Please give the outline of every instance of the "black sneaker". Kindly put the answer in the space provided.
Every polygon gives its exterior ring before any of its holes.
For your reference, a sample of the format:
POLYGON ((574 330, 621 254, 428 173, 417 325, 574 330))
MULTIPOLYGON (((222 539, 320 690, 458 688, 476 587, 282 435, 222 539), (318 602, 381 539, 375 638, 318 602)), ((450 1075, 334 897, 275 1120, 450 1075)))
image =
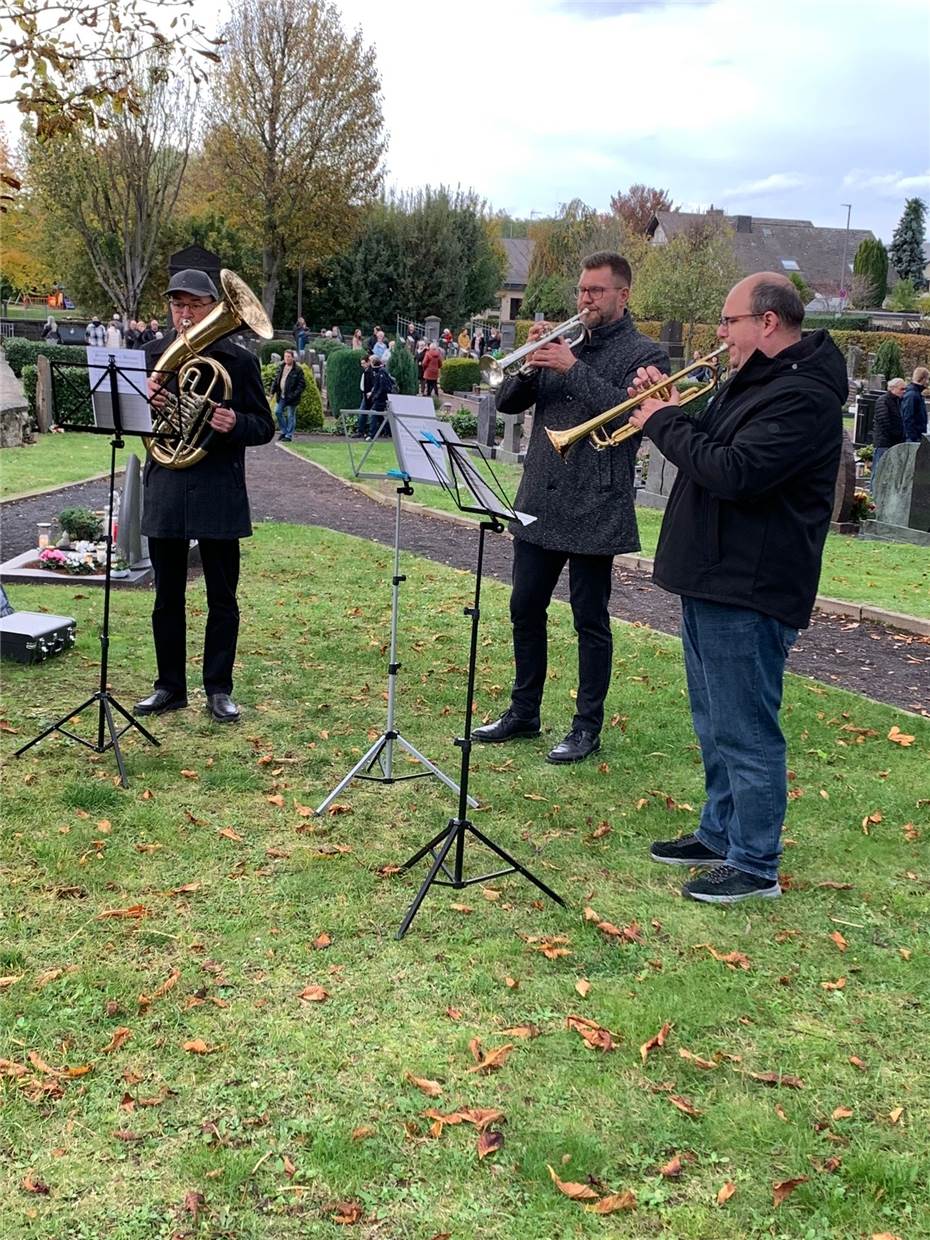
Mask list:
POLYGON ((758 897, 771 899, 780 897, 781 889, 778 881, 761 878, 739 870, 729 864, 722 864, 691 880, 682 887, 682 895, 697 901, 720 904, 736 903, 749 898, 758 897))
POLYGON ((528 720, 519 717, 509 708, 497 720, 472 730, 471 738, 479 742, 490 743, 499 743, 518 738, 534 738, 540 735, 540 719, 528 720))
POLYGON ((650 849, 650 858, 654 861, 669 865, 692 866, 713 866, 723 862, 726 858, 706 847, 693 833, 671 841, 660 841, 653 843, 650 849))

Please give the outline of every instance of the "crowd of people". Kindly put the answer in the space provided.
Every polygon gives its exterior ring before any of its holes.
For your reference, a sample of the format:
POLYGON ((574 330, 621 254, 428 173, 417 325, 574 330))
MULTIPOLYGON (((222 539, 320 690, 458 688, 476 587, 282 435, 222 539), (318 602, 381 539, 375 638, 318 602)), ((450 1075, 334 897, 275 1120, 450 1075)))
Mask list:
MULTIPOLYGON (((84 335, 86 345, 96 347, 142 349, 152 341, 163 339, 163 333, 157 317, 147 321, 129 319, 126 324, 119 314, 114 313, 105 325, 96 313, 85 328, 84 335)), ((41 338, 51 344, 62 344, 61 332, 55 317, 49 316, 41 331, 41 338)))

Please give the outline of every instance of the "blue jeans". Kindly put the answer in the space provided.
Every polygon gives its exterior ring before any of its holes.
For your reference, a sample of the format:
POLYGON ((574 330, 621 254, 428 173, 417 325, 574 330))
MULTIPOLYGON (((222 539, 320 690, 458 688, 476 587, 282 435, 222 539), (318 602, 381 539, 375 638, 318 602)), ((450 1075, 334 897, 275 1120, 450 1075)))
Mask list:
POLYGON ((296 406, 290 405, 286 405, 280 400, 276 407, 275 414, 281 434, 282 438, 288 440, 292 439, 296 426, 296 406))
POLYGON ((702 844, 720 854, 735 868, 764 879, 777 880, 781 847, 780 839, 787 803, 786 743, 779 724, 784 665, 798 632, 773 618, 747 608, 682 597, 682 639, 693 724, 700 744, 705 772, 706 798, 696 835, 702 844))
POLYGON ((870 493, 874 493, 876 475, 879 462, 887 449, 878 447, 873 449, 873 457, 871 465, 871 473, 869 483, 869 489, 870 493))

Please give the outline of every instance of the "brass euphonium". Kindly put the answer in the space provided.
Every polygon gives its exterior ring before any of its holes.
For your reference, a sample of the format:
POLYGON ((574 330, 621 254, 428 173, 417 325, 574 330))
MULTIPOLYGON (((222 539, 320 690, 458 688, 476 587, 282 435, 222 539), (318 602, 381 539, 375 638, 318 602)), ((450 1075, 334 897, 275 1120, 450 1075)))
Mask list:
POLYGON ((216 359, 204 357, 202 351, 218 340, 246 326, 262 339, 273 337, 272 324, 260 302, 240 277, 228 269, 220 271, 222 297, 200 323, 182 329, 158 359, 156 373, 164 383, 168 372, 177 372, 177 393, 164 391, 165 403, 153 411, 153 435, 142 437, 147 451, 158 464, 170 469, 187 469, 206 456, 208 442, 213 433, 209 425, 213 409, 232 398, 232 383, 228 371, 216 359), (220 400, 211 395, 217 387, 222 393, 220 400))
POLYGON ((564 458, 569 449, 586 438, 590 438, 593 447, 598 451, 613 447, 640 432, 639 428, 629 422, 612 433, 602 430, 607 424, 625 413, 629 413, 649 397, 668 400, 670 390, 678 381, 700 368, 713 371, 710 379, 682 393, 677 406, 682 407, 717 386, 719 375, 719 359, 728 349, 728 345, 722 345, 705 356, 694 360, 691 364, 647 387, 625 401, 577 426, 564 430, 546 429, 546 434, 558 454, 564 458))

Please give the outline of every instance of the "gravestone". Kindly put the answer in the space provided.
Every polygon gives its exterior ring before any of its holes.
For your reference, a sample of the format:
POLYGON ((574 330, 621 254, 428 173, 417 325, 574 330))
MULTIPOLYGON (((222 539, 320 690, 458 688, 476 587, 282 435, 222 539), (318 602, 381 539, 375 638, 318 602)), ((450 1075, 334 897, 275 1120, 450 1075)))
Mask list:
POLYGON ((503 321, 500 326, 501 340, 501 349, 505 355, 513 351, 515 346, 516 324, 513 322, 503 321))
POLYGON ((438 342, 440 331, 440 317, 433 315, 426 316, 424 326, 426 339, 431 342, 438 342))
POLYGON ((504 427, 499 453, 502 459, 511 460, 515 462, 519 460, 523 451, 522 445, 523 435, 523 413, 518 414, 505 414, 501 415, 504 427))
POLYGON ((864 355, 864 351, 858 346, 851 344, 847 350, 847 372, 850 379, 855 378, 858 372, 861 368, 864 355))
POLYGON ((671 362, 673 372, 681 367, 675 363, 682 363, 684 359, 684 348, 682 338, 682 324, 678 321, 670 321, 663 324, 660 333, 659 342, 668 354, 671 362))
POLYGON ((650 442, 648 447, 649 457, 647 474, 644 486, 636 490, 635 501, 637 505, 664 510, 678 471, 676 466, 661 453, 654 443, 650 442))
POLYGON ((119 513, 119 525, 116 543, 117 550, 133 569, 148 566, 148 554, 147 541, 141 533, 141 517, 143 493, 141 481, 141 467, 139 458, 132 452, 127 459, 119 513))
POLYGON ((853 534, 857 532, 857 526, 852 520, 852 512, 856 485, 856 460, 853 444, 848 433, 844 431, 842 440, 841 453, 834 493, 834 501, 830 527, 833 532, 853 534))
POLYGON ((493 447, 496 442, 496 408, 494 395, 485 392, 478 397, 477 420, 477 442, 482 445, 493 447))
POLYGON ((29 406, 20 380, 15 376, 7 363, 4 355, 0 351, 0 447, 17 447, 31 441, 28 431, 29 419, 29 406))
POLYGON ((39 354, 36 359, 37 377, 35 402, 36 406, 36 423, 40 433, 47 433, 54 422, 54 394, 52 381, 51 364, 47 356, 39 354))
POLYGON ((864 538, 907 542, 930 547, 930 438, 924 437, 920 442, 899 444, 887 450, 881 457, 873 483, 873 497, 876 507, 875 519, 862 524, 861 534, 864 538))

